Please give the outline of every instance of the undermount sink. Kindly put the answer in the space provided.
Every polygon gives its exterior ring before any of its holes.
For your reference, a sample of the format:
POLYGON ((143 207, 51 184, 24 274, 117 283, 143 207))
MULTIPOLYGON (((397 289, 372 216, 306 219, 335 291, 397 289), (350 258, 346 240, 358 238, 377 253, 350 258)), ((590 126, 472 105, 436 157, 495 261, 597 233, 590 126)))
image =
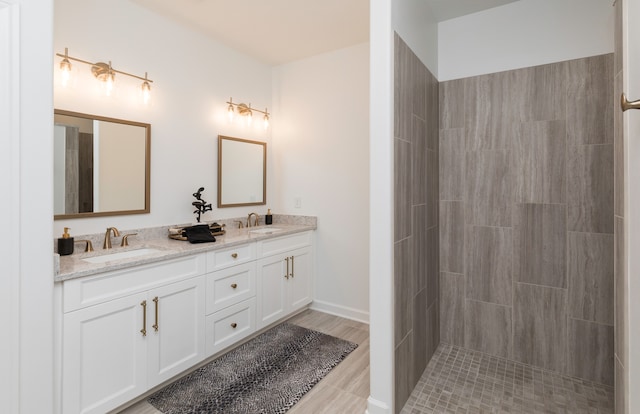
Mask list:
POLYGON ((119 260, 140 257, 150 255, 161 252, 162 250, 151 248, 139 248, 141 249, 129 250, 115 253, 111 253, 82 259, 84 261, 91 263, 102 263, 119 260))
POLYGON ((279 228, 275 228, 265 227, 266 228, 261 228, 253 230, 249 230, 249 233, 264 234, 269 234, 283 230, 279 228))

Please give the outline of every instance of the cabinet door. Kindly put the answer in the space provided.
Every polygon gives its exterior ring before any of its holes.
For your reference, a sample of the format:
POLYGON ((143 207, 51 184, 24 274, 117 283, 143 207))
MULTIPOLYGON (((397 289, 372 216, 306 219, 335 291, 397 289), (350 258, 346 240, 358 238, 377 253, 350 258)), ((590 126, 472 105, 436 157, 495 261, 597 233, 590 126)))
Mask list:
POLYGON ((306 247, 290 252, 290 277, 287 282, 288 292, 288 302, 289 306, 288 311, 291 312, 300 309, 312 302, 312 276, 313 266, 312 251, 311 247, 306 247))
POLYGON ((272 323, 285 316, 287 309, 287 301, 286 286, 288 274, 285 259, 288 255, 281 254, 259 260, 257 264, 257 293, 258 297, 257 324, 259 329, 272 323))
POLYGON ((192 366, 204 359, 205 345, 205 276, 201 276, 154 289, 148 292, 147 323, 147 337, 149 341, 148 356, 148 388, 153 387, 192 366))
POLYGON ((143 328, 143 303, 147 303, 147 316, 149 308, 145 292, 125 297, 65 314, 63 322, 63 361, 62 365, 63 397, 63 413, 104 413, 134 398, 146 390, 146 339, 141 332, 143 328))

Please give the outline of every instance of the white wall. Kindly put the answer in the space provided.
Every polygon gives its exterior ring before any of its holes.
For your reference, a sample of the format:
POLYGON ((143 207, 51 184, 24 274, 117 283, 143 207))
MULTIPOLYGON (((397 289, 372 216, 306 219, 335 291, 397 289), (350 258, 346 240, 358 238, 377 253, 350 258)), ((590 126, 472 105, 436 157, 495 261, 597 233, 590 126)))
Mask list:
POLYGON ((393 147, 394 81, 393 62, 394 27, 392 23, 392 7, 403 0, 371 1, 370 38, 370 174, 370 251, 369 261, 370 265, 370 391, 367 410, 367 414, 390 414, 394 405, 394 365, 393 320, 394 316, 393 237, 393 147))
POLYGON ((426 2, 421 0, 392 1, 392 22, 393 28, 427 67, 436 78, 438 77, 438 25, 431 10, 426 2))
MULTIPOLYGON (((55 82, 54 103, 56 108, 142 122, 151 123, 151 214, 54 221, 55 234, 61 233, 64 226, 70 227, 75 235, 100 232, 110 225, 121 229, 142 228, 193 221, 192 194, 201 186, 206 187, 202 197, 215 206, 217 198, 217 134, 268 142, 268 169, 272 166, 270 142, 271 130, 264 131, 255 121, 256 128, 250 129, 227 122, 226 103, 232 95, 235 102, 244 102, 258 108, 271 107, 271 68, 179 24, 169 20, 126 0, 102 2, 75 0, 55 0, 54 51, 62 54, 67 46, 70 55, 89 61, 111 61, 114 68, 138 75, 148 74, 153 81, 151 103, 148 107, 142 105, 137 89, 141 82, 116 74, 116 88, 112 97, 106 97, 90 73, 89 66, 72 62, 74 80, 66 89, 61 86, 59 66, 60 58, 53 58, 55 82)), ((245 216, 250 212, 266 213, 267 206, 217 209, 204 215, 205 220, 245 216)), ((271 203, 274 186, 273 175, 268 170, 267 202, 271 203)))
POLYGON ((614 9, 611 1, 601 0, 522 0, 510 4, 442 22, 438 26, 438 80, 443 81, 591 56, 613 52, 613 23, 614 9))
POLYGON ((0 208, 0 227, 6 232, 0 244, 0 260, 2 267, 0 282, 0 330, 2 337, 0 344, 0 405, 2 411, 14 414, 48 413, 54 404, 53 387, 53 318, 53 267, 52 246, 53 184, 51 173, 53 166, 53 130, 52 83, 50 66, 53 6, 52 0, 0 0, 0 98, 0 192, 4 198, 0 208))
POLYGON ((274 175, 277 188, 276 197, 271 205, 274 211, 292 214, 314 215, 318 217, 318 229, 316 233, 316 282, 314 298, 314 308, 368 322, 369 306, 368 254, 369 232, 369 106, 369 44, 365 43, 273 68, 274 113, 279 115, 273 122, 274 175), (301 208, 295 208, 295 198, 300 198, 301 208))

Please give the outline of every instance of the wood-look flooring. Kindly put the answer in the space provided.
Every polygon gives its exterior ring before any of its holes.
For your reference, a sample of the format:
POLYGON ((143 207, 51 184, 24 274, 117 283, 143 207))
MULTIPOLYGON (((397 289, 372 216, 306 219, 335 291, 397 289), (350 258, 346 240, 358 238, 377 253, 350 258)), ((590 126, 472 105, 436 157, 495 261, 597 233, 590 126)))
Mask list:
MULTIPOLYGON (((325 414, 364 413, 367 406, 367 399, 369 395, 369 326, 366 324, 312 310, 307 310, 288 320, 288 322, 353 342, 358 344, 358 348, 354 351, 315 386, 293 407, 289 410, 287 414, 325 414)), ((145 400, 143 400, 119 412, 121 414, 162 414, 145 400)))

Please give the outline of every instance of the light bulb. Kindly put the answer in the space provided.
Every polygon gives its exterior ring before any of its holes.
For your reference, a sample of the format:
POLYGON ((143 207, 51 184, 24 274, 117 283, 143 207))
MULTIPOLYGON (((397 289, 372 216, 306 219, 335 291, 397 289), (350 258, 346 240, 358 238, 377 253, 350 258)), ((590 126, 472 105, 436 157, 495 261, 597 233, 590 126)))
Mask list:
POLYGON ((249 110, 249 111, 246 116, 247 120, 247 126, 249 126, 249 128, 252 124, 252 111, 249 110))
POLYGON ((70 61, 66 58, 65 58, 61 61, 60 66, 60 67, 62 74, 62 84, 64 88, 68 85, 70 78, 71 66, 70 61))
POLYGON ((267 130, 269 126, 269 118, 268 114, 265 114, 263 118, 263 121, 264 129, 267 130))
POLYGON ((107 73, 106 83, 105 81, 106 95, 110 97, 113 90, 114 83, 114 79, 115 75, 113 73, 109 73, 108 75, 107 73))
POLYGON ((229 122, 232 122, 234 117, 234 108, 232 104, 229 104, 228 109, 228 114, 229 122))
POLYGON ((145 105, 149 103, 150 97, 150 90, 151 90, 149 82, 145 80, 142 85, 141 87, 142 93, 143 102, 145 105))

